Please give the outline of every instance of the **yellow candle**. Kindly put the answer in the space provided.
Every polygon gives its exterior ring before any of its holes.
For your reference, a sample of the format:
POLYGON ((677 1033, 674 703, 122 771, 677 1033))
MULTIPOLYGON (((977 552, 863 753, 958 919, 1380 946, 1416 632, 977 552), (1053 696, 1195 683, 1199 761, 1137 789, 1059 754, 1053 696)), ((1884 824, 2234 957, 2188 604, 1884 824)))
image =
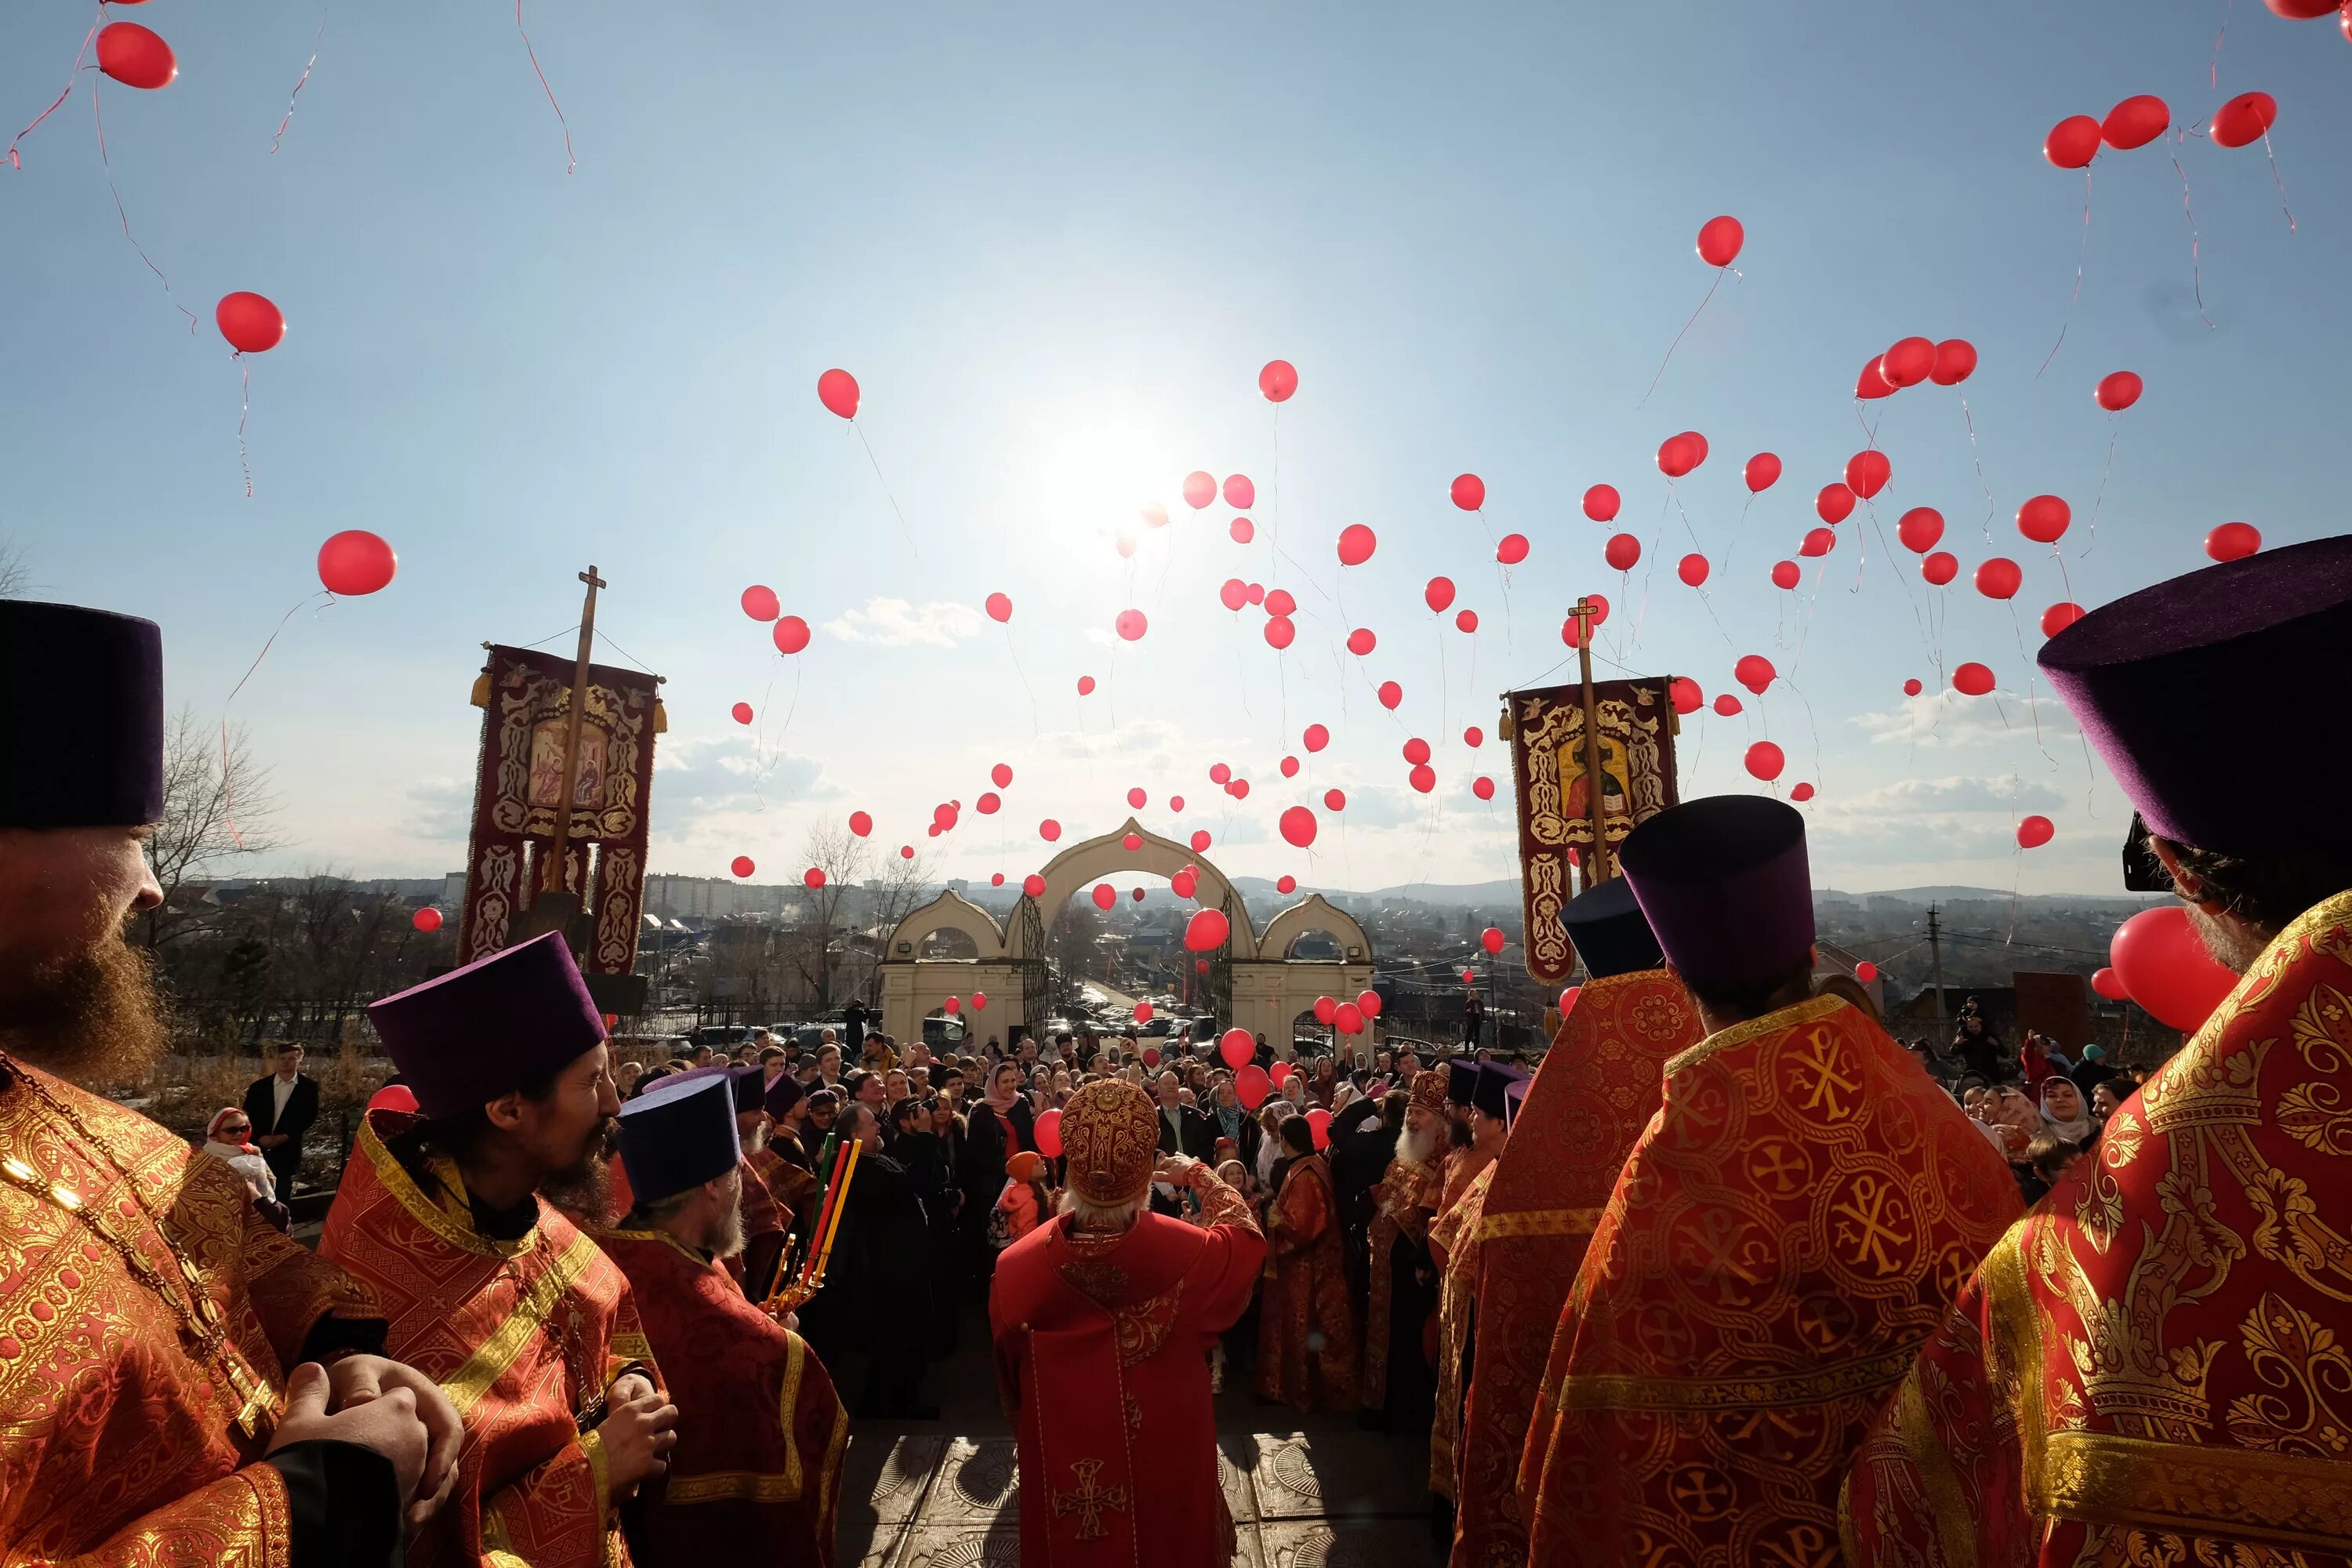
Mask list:
POLYGON ((814 1279, 821 1283, 840 1224, 846 1198, 863 1147, 862 1143, 852 1142, 848 1153, 848 1164, 843 1177, 841 1191, 837 1197, 816 1263, 814 1279))

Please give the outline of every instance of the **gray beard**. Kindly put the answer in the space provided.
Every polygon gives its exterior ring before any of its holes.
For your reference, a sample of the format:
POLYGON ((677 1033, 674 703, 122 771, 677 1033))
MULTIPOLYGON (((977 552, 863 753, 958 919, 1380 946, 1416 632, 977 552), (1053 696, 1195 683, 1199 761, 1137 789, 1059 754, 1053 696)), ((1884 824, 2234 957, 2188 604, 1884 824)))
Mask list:
POLYGON ((718 1258, 732 1258, 741 1254, 746 1245, 744 1224, 739 1205, 727 1209, 704 1245, 718 1258))
POLYGON ((1416 1165, 1430 1165, 1440 1152, 1441 1131, 1435 1129, 1426 1129, 1417 1133, 1408 1129, 1401 1134, 1397 1151, 1398 1157, 1416 1165))
POLYGON ((2185 905, 2189 921, 2211 957, 2236 974, 2244 975, 2269 943, 2271 938, 2248 929, 2240 922, 2220 921, 2195 904, 2185 905))

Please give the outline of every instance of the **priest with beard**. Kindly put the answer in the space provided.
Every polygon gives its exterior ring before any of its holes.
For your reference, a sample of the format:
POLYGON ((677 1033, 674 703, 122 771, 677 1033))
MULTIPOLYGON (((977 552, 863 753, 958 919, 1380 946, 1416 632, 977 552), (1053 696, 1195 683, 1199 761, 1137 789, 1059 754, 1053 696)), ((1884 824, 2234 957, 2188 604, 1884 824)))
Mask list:
POLYGON ((677 1406, 679 1437, 666 1477, 648 1485, 628 1535, 641 1568, 698 1568, 771 1562, 832 1566, 847 1414, 824 1367, 798 1333, 752 1304, 722 1265, 747 1244, 740 1187, 758 1179, 743 1164, 728 1083, 673 1079, 622 1108, 619 1152, 635 1202, 630 1212, 596 1239, 626 1279, 655 1355, 667 1370, 669 1395, 677 1406))
POLYGON ((608 1214, 607 1161, 619 1105, 601 1017, 561 932, 551 932, 371 1005, 370 1017, 418 1104, 420 1113, 368 1112, 324 1228, 320 1250, 373 1291, 389 1318, 394 1352, 441 1383, 463 1417, 466 1438, 453 1499, 410 1548, 417 1568, 525 1562, 536 1568, 603 1568, 625 1559, 614 1508, 662 1468, 676 1438, 677 1409, 662 1394, 625 1282, 610 1260, 562 1213, 608 1214))
POLYGON ((1366 1322, 1362 1402, 1368 1415, 1391 1431, 1417 1431, 1428 1423, 1434 1407, 1434 1374, 1423 1348, 1423 1327, 1437 1305, 1437 1273, 1427 1245, 1429 1227, 1437 1212, 1443 1191, 1443 1163, 1448 1134, 1447 1073, 1431 1068, 1414 1075, 1395 1153, 1374 1193, 1377 1206, 1370 1232, 1370 1290, 1366 1322))
POLYGON ((0 660, 17 677, 0 708, 42 738, 0 759, 0 1226, 11 1261, 0 1289, 0 1556, 11 1563, 169 1565, 241 1562, 304 1568, 396 1563, 404 1533, 447 1498, 462 1436, 454 1407, 430 1377, 383 1358, 384 1310, 345 1273, 289 1241, 261 1219, 242 1179, 174 1134, 84 1087, 140 1081, 165 1047, 160 1004, 143 962, 123 942, 124 921, 162 902, 144 845, 165 812, 161 634, 152 622, 74 606, 0 601, 0 660))
MULTIPOLYGON (((743 1244, 720 1255, 719 1264, 751 1300, 762 1300, 769 1293, 782 1258, 794 1216, 792 1206, 777 1199, 754 1161, 765 1152, 771 1121, 764 1103, 772 1087, 765 1084, 760 1066, 713 1066, 667 1078, 657 1086, 662 1092, 675 1092, 677 1086, 723 1079, 728 1083, 744 1168, 737 1190, 743 1244)), ((636 1200, 625 1160, 608 1168, 615 1178, 606 1211, 591 1215, 572 1214, 573 1222, 592 1231, 603 1228, 615 1212, 625 1212, 636 1200)))

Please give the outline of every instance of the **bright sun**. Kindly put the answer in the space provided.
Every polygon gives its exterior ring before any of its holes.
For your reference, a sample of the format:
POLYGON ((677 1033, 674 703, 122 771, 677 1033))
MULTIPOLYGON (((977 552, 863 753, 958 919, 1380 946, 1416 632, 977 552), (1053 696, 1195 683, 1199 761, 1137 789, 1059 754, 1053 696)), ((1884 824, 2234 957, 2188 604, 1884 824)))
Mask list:
POLYGON ((1173 456, 1177 445, 1139 411, 1115 404, 1067 406, 1040 416, 1030 427, 1030 446, 1037 458, 1025 470, 1032 477, 1040 528, 1055 541, 1087 534, 1111 538, 1122 531, 1141 535, 1150 531, 1142 515, 1149 505, 1180 509, 1181 472, 1173 456))

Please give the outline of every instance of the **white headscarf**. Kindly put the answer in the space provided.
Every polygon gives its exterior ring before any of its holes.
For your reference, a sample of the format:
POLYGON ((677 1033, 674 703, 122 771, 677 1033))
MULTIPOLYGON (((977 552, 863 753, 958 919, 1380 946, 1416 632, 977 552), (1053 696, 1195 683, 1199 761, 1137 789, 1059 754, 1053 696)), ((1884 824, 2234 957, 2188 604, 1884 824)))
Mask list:
POLYGON ((2054 1076, 2043 1081, 2041 1092, 2041 1110, 2051 1133, 2068 1142, 2080 1142, 2091 1136, 2095 1124, 2090 1113, 2086 1097, 2067 1079, 2054 1076), (2062 1084, 2075 1090, 2077 1108, 2075 1117, 2061 1121, 2050 1109, 2048 1098, 2053 1089, 2062 1084))

